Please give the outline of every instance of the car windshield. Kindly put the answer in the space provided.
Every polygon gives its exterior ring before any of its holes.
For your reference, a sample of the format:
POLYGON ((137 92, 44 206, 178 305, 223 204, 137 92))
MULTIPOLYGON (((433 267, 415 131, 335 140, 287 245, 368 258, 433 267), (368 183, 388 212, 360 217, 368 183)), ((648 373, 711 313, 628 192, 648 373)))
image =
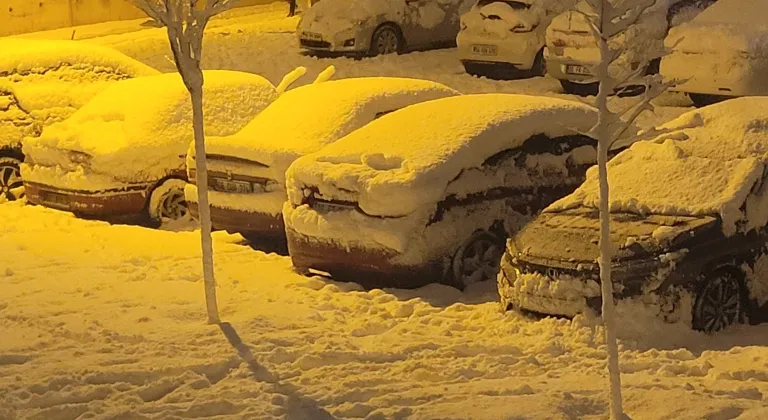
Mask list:
MULTIPOLYGON (((621 212, 641 214, 678 215, 721 215, 725 212, 738 212, 755 184, 762 177, 763 164, 755 158, 736 159, 726 161, 683 155, 679 148, 665 144, 637 144, 609 162, 610 207, 613 214, 621 212)), ((597 168, 593 167, 588 172, 586 181, 571 195, 553 204, 548 210, 557 211, 580 207, 597 208, 599 204, 599 182, 597 168)))

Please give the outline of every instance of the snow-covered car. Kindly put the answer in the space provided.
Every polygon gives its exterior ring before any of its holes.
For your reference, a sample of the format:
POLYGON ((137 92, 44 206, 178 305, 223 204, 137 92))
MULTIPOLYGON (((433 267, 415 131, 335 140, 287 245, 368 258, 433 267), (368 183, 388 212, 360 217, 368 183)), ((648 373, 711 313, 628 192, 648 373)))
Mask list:
POLYGON ((459 18, 466 8, 470 7, 473 0, 364 0, 360 1, 340 0, 322 0, 303 13, 297 32, 300 48, 311 53, 343 53, 379 55, 450 44, 454 43, 459 30, 459 18))
POLYGON ((768 8, 768 0, 720 0, 689 22, 671 30, 664 43, 672 51, 661 61, 661 73, 666 79, 683 81, 670 90, 687 93, 696 106, 703 106, 733 96, 757 96, 768 95, 768 25, 764 15, 768 8))
POLYGON ((461 28, 456 40, 461 61, 469 74, 494 78, 508 78, 520 75, 543 76, 547 70, 544 58, 545 32, 555 12, 544 6, 548 3, 544 0, 478 0, 471 10, 461 17, 461 28))
MULTIPOLYGON (((285 183, 285 172, 292 162, 302 156, 316 151, 385 114, 418 102, 458 95, 453 89, 431 81, 403 78, 370 77, 344 79, 306 85, 285 93, 237 134, 225 137, 210 137, 206 139, 210 191, 209 196, 213 228, 239 233, 252 240, 262 239, 277 240, 284 243, 285 235, 281 211, 286 198, 285 183)), ((197 192, 194 157, 188 153, 187 167, 190 183, 184 192, 191 212, 196 217, 197 192)))
MULTIPOLYGON (((664 126, 671 131, 653 141, 636 143, 609 161, 610 205, 611 209, 612 277, 616 297, 620 299, 636 298, 656 308, 668 320, 690 320, 694 329, 713 332, 740 321, 745 315, 753 321, 764 318, 768 294, 768 131, 764 109, 768 106, 767 98, 741 98, 686 113, 664 126)), ((586 182, 572 194, 551 205, 508 242, 497 280, 502 311, 514 308, 555 315, 573 316, 590 308, 599 311, 601 303, 598 266, 599 246, 598 177, 596 167, 588 171, 586 182)))
POLYGON ((597 120, 592 108, 578 102, 552 98, 504 94, 478 94, 457 96, 420 103, 386 115, 317 152, 296 160, 287 171, 288 202, 282 207, 289 252, 295 267, 300 271, 319 270, 341 280, 349 280, 371 287, 391 286, 411 288, 435 281, 463 288, 474 283, 495 278, 505 239, 541 208, 574 190, 584 179, 587 168, 596 162, 595 141, 574 132, 587 132, 597 120))
POLYGON ((68 117, 100 91, 117 81, 142 76, 155 75, 159 72, 115 50, 106 47, 75 41, 33 40, 6 38, 0 40, 0 194, 11 200, 17 198, 24 190, 19 188, 20 178, 19 167, 24 157, 21 150, 21 144, 24 137, 39 135, 43 126, 60 121, 68 117))
MULTIPOLYGON (((25 138, 23 148, 26 157, 21 169, 28 202, 73 212, 77 215, 115 220, 149 220, 156 222, 184 217, 187 212, 184 200, 184 188, 186 184, 185 155, 192 136, 192 113, 190 97, 179 75, 172 73, 121 81, 103 91, 66 120, 46 127, 38 138, 25 138)), ((228 135, 238 131, 278 97, 277 89, 263 77, 249 73, 216 70, 205 72, 204 99, 204 127, 207 135, 228 135)))
MULTIPOLYGON (((598 64, 600 55, 599 50, 584 13, 590 13, 591 9, 586 0, 583 0, 575 5, 575 10, 570 10, 555 17, 546 30, 546 45, 544 53, 547 74, 559 80, 562 87, 566 93, 582 95, 597 95, 598 85, 593 76, 591 68, 598 64)), ((636 70, 646 62, 645 74, 657 74, 664 49, 664 41, 671 24, 680 24, 682 15, 687 19, 692 19, 696 12, 700 12, 707 4, 699 4, 702 0, 658 0, 646 10, 629 30, 618 34, 609 41, 612 48, 629 47, 609 69, 611 73, 616 75, 636 70)), ((643 84, 641 80, 628 80, 616 88, 621 89, 643 84)))

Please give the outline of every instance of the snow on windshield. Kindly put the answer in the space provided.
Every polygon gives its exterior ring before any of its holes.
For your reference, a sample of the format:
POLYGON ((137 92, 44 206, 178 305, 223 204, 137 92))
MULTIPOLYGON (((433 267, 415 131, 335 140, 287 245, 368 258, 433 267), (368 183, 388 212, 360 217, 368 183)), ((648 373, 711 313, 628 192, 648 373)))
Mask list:
MULTIPOLYGON (((608 167, 610 194, 610 208, 613 213, 625 212, 638 214, 683 215, 719 215, 723 221, 723 228, 726 233, 735 233, 737 221, 743 218, 741 209, 753 187, 763 174, 764 165, 760 160, 750 157, 728 160, 711 159, 688 155, 682 148, 678 147, 675 140, 668 139, 662 143, 646 142, 637 143, 610 161, 608 167)), ((597 167, 593 167, 588 171, 586 181, 572 194, 551 205, 546 211, 553 212, 579 207, 599 208, 599 181, 597 167)))

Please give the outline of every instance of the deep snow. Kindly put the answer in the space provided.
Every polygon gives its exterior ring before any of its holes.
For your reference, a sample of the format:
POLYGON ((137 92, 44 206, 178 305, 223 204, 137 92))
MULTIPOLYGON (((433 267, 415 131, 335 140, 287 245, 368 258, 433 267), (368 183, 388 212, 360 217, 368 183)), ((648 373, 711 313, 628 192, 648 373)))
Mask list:
MULTIPOLYGON (((606 419, 603 334, 592 319, 580 316, 575 320, 531 320, 515 313, 499 314, 493 284, 483 284, 465 294, 438 284, 417 291, 389 290, 360 291, 356 286, 293 274, 289 258, 263 254, 239 243, 241 237, 214 233, 220 308, 226 328, 205 324, 198 232, 173 232, 79 220, 66 213, 16 202, 0 205, 0 279, 0 418, 72 419, 77 418, 275 418, 308 419, 338 418, 489 419, 606 419), (225 336, 233 331, 240 337, 233 347, 225 336)), ((765 418, 764 395, 768 390, 767 327, 739 327, 711 339, 680 326, 659 323, 629 303, 621 305, 620 335, 626 410, 635 419, 765 418)))

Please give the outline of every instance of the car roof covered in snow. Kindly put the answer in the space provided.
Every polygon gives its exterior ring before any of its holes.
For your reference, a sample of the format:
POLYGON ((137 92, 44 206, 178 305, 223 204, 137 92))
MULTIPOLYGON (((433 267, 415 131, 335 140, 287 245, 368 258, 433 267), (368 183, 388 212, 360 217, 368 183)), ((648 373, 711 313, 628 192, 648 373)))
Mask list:
MULTIPOLYGON (((747 226, 761 226, 768 223, 768 203, 758 204, 747 199, 755 184, 761 179, 768 157, 768 121, 763 110, 768 106, 768 98, 754 97, 736 99, 688 112, 662 126, 662 130, 668 131, 652 141, 636 143, 609 162, 609 178, 612 211, 643 214, 684 215, 720 215, 725 233, 733 233, 739 220, 747 219, 747 226), (741 211, 746 201, 747 212, 741 211)), ((597 208, 598 204, 598 175, 595 167, 588 170, 586 182, 572 194, 551 205, 546 211, 560 211, 581 206, 597 208)))
POLYGON ((386 77, 367 77, 335 80, 302 86, 288 91, 281 96, 237 134, 223 138, 210 138, 207 142, 209 153, 229 155, 253 160, 271 166, 281 166, 283 172, 296 157, 313 152, 357 129, 376 118, 377 114, 393 111, 420 102, 460 94, 455 90, 435 82, 417 79, 386 77), (285 163, 278 162, 281 158, 287 159, 285 163))
MULTIPOLYGON (((297 187, 301 184, 311 185, 322 180, 337 183, 341 188, 347 181, 356 184, 347 189, 354 191, 365 191, 369 194, 397 196, 384 191, 393 186, 403 187, 409 196, 419 196, 420 205, 440 200, 448 184, 465 169, 481 166, 486 159, 500 152, 518 147, 534 135, 543 134, 551 138, 589 131, 596 122, 597 116, 593 108, 579 102, 547 97, 506 94, 476 94, 451 97, 417 104, 385 116, 319 151, 298 160, 289 170, 288 176, 297 187)), ((395 214, 400 209, 391 209, 395 214)))
POLYGON ((744 25, 756 25, 765 26, 768 12, 768 0, 717 0, 694 18, 690 23, 697 24, 715 24, 728 23, 744 25))
MULTIPOLYGON (((40 137, 24 139, 24 151, 34 156, 37 148, 48 148, 80 151, 93 156, 94 165, 103 164, 102 168, 111 174, 122 169, 136 171, 184 153, 192 138, 192 113, 190 96, 177 72, 126 80, 114 84, 99 94, 65 121, 46 127, 40 137), (135 155, 135 161, 131 161, 130 155, 135 155), (107 160, 112 166, 106 165, 107 160)), ((204 109, 205 131, 207 135, 229 135, 239 130, 278 96, 276 89, 269 81, 259 75, 234 71, 212 70, 204 72, 204 109)))
POLYGON ((0 39, 0 77, 15 73, 37 72, 59 67, 63 65, 80 66, 88 68, 96 66, 114 69, 130 77, 148 76, 158 74, 158 71, 114 49, 107 47, 80 41, 58 40, 37 40, 14 38, 0 39))

